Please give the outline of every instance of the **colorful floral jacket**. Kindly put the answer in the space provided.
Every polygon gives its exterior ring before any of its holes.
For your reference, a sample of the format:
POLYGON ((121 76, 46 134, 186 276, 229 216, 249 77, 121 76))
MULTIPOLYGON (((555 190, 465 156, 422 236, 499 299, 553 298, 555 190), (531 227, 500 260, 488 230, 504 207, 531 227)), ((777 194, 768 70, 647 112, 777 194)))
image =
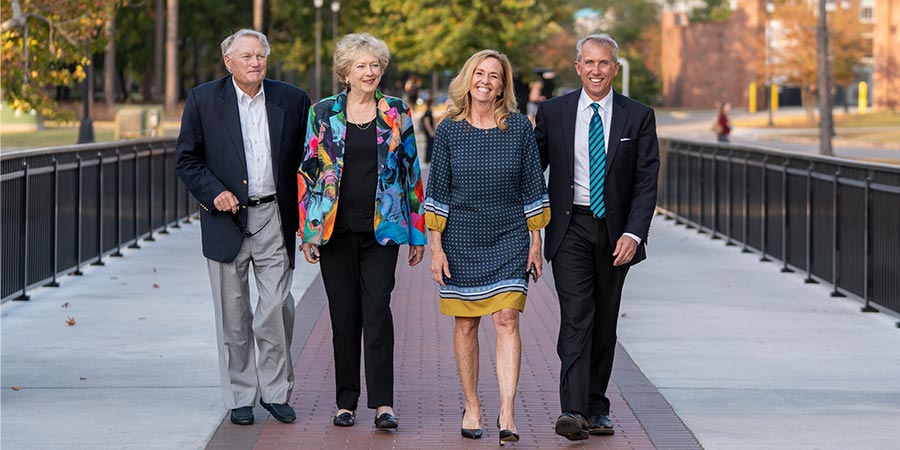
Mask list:
MULTIPOLYGON (((410 108, 400 99, 384 95, 376 90, 377 113, 376 122, 377 131, 378 173, 374 206, 374 232, 376 240, 382 245, 395 244, 425 245, 426 241, 424 226, 423 189, 410 108)), ((347 121, 346 114, 347 93, 343 93, 323 99, 311 107, 308 120, 307 139, 297 178, 298 184, 299 233, 302 242, 320 245, 328 242, 334 228, 339 199, 347 121)))

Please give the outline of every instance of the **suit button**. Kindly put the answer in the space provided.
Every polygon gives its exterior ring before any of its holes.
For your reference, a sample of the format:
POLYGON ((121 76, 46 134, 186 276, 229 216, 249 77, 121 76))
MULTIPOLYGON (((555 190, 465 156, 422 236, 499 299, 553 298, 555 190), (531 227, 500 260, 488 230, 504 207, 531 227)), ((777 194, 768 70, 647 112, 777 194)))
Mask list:
POLYGON ((567 216, 571 214, 570 211, 566 211, 565 213, 567 216))
POLYGON ((570 185, 570 189, 574 190, 574 185, 570 185))
POLYGON ((242 184, 247 185, 248 183, 248 182, 246 179, 241 181, 244 183, 242 184))

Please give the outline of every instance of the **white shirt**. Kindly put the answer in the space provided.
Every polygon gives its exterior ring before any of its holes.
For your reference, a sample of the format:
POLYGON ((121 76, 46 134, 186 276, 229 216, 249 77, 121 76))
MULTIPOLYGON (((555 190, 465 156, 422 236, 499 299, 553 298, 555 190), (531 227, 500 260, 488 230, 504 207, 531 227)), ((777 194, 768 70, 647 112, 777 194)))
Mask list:
MULTIPOLYGON (((596 102, 588 96, 583 88, 578 102, 575 129, 574 152, 574 204, 589 207, 590 203, 590 176, 589 149, 588 145, 590 120, 593 115, 592 103, 598 103, 599 107, 598 111, 603 125, 605 150, 609 148, 610 130, 612 118, 613 92, 612 88, 607 95, 598 102, 596 102)), ((623 233, 640 243, 641 239, 632 233, 623 233)))
POLYGON ((252 98, 238 87, 232 78, 235 90, 237 96, 244 150, 248 174, 248 192, 250 197, 260 197, 275 194, 276 190, 272 165, 272 157, 268 122, 265 101, 265 94, 262 84, 258 93, 252 98))

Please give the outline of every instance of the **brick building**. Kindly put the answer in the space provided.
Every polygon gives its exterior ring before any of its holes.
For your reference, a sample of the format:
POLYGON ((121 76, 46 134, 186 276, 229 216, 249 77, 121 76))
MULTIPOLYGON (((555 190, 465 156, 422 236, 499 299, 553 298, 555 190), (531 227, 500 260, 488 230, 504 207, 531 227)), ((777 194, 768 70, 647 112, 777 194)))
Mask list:
POLYGON ((873 69, 872 100, 874 109, 887 109, 900 112, 900 0, 877 0, 873 13, 875 24, 873 34, 873 69))

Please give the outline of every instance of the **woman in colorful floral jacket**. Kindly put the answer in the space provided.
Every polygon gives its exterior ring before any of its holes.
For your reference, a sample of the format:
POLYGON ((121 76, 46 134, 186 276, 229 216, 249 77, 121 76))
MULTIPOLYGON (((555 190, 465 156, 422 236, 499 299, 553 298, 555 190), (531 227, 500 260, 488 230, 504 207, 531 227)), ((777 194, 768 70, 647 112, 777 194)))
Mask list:
POLYGON ((377 88, 389 59, 389 52, 384 42, 365 33, 345 35, 335 46, 334 71, 347 89, 342 93, 319 101, 310 109, 304 157, 298 175, 301 248, 308 263, 320 262, 333 329, 337 412, 332 422, 339 426, 351 426, 355 423, 358 398, 360 394, 360 338, 364 338, 368 408, 376 409, 375 426, 380 429, 396 428, 399 423, 393 412, 393 326, 390 302, 400 244, 409 245, 408 265, 414 266, 421 261, 426 241, 424 230, 423 192, 410 108, 401 99, 382 95, 377 88))

